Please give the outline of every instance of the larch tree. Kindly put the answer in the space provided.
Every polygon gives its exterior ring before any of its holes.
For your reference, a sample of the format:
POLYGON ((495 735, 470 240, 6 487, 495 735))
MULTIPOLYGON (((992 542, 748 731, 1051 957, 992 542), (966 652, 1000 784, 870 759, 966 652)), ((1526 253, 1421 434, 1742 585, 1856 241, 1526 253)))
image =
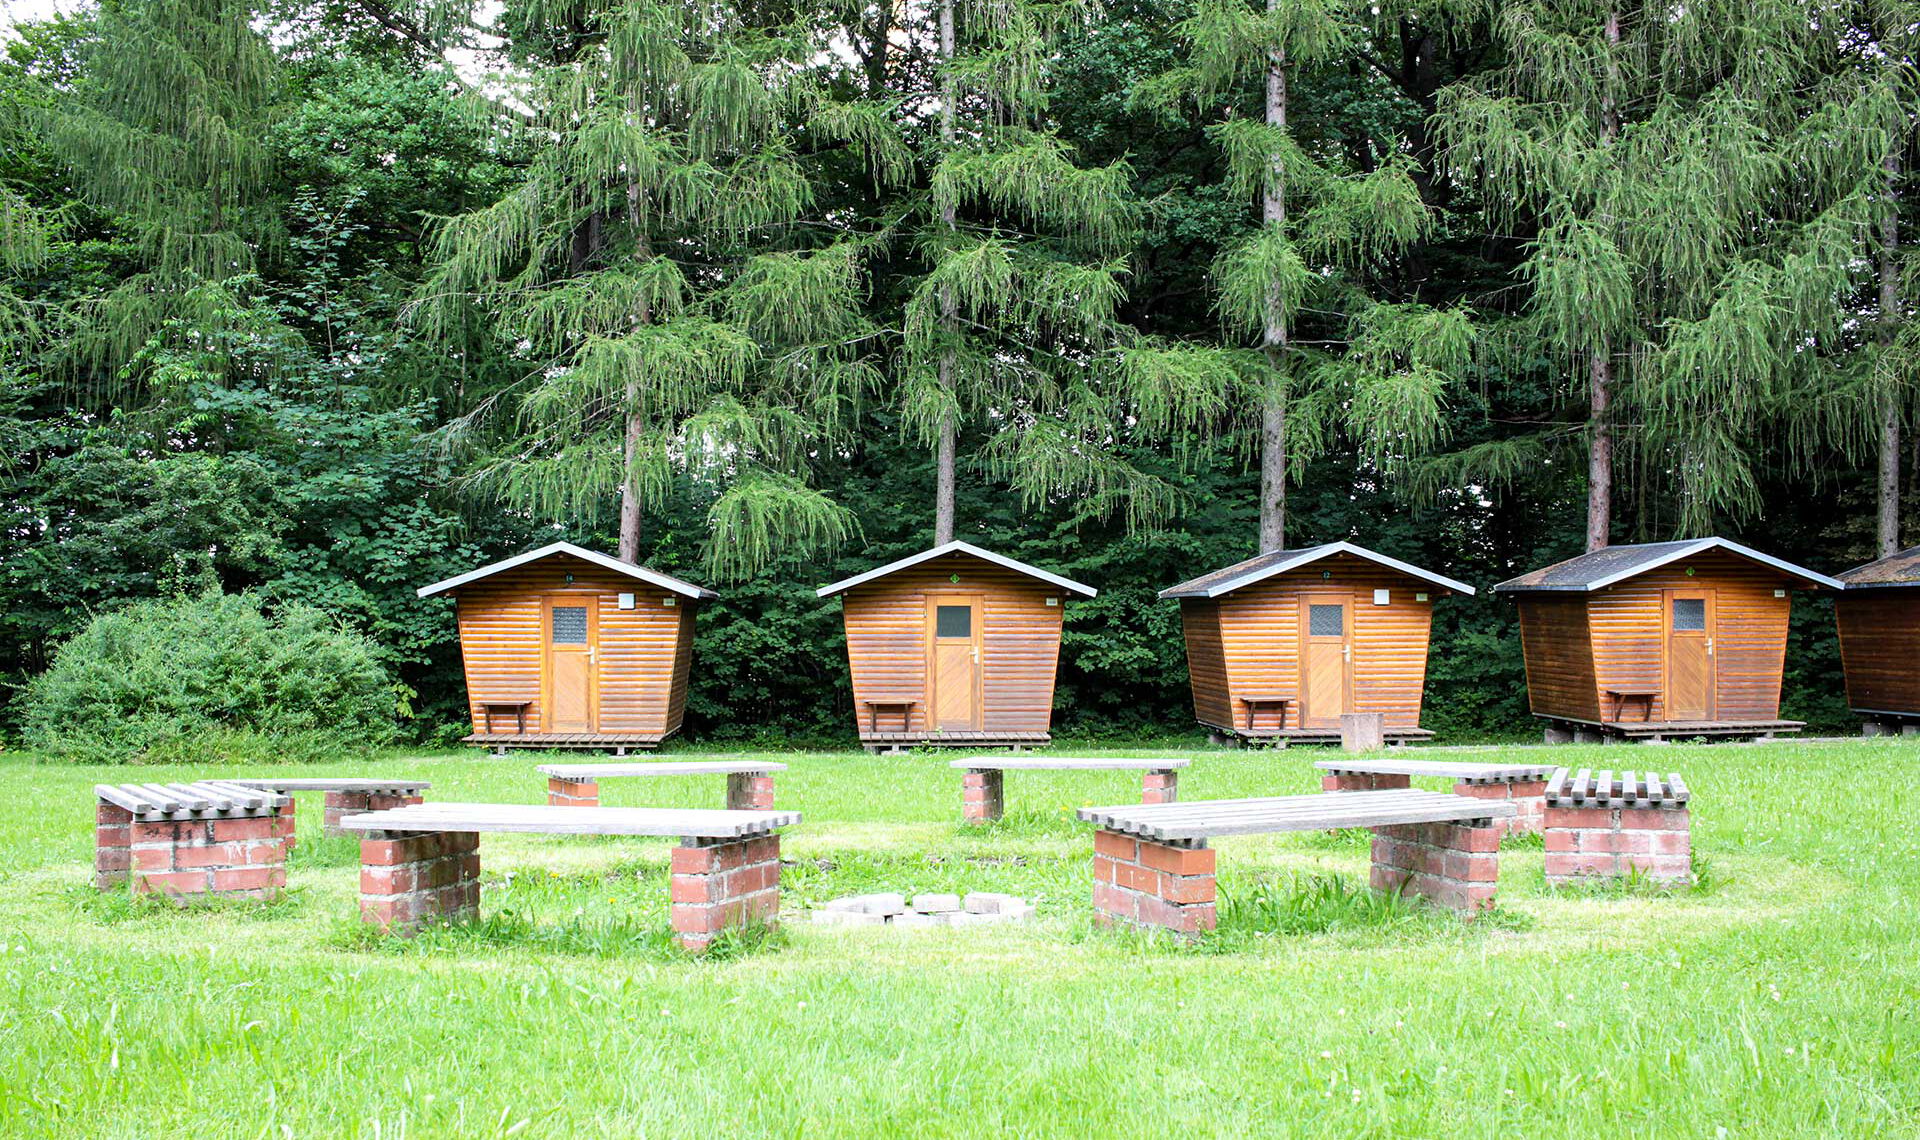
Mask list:
POLYGON ((526 360, 528 380, 468 419, 487 449, 469 480, 523 510, 554 517, 589 517, 610 507, 618 512, 618 557, 638 562, 646 513, 667 501, 682 476, 707 498, 708 569, 724 577, 749 574, 782 552, 831 545, 853 533, 853 518, 807 482, 812 458, 851 423, 853 410, 878 377, 866 353, 861 240, 829 225, 808 226, 815 186, 801 145, 856 146, 885 178, 903 174, 909 157, 885 119, 827 99, 807 76, 814 47, 803 32, 777 24, 756 24, 731 5, 642 2, 523 11, 564 53, 531 70, 522 102, 532 110, 527 128, 543 143, 520 185, 491 206, 442 222, 436 239, 437 267, 422 288, 422 319, 450 338, 472 316, 493 323, 526 360))

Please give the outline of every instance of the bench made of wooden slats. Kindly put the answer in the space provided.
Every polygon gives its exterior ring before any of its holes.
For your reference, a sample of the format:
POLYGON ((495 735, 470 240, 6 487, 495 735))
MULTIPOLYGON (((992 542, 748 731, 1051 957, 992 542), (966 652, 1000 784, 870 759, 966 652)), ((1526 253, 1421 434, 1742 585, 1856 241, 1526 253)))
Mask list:
POLYGON ((395 795, 416 795, 431 787, 430 781, 369 778, 284 778, 245 778, 226 782, 246 787, 278 792, 329 791, 395 795))
POLYGON ((1690 792, 1677 772, 1662 777, 1658 772, 1645 772, 1602 770, 1596 774, 1592 769, 1582 768, 1577 771, 1561 768, 1549 779, 1545 797, 1549 805, 1567 807, 1600 807, 1615 809, 1663 807, 1673 808, 1685 805, 1690 797, 1690 792))
POLYGON ((477 832, 649 836, 678 837, 684 839, 733 839, 770 833, 778 828, 799 823, 802 816, 797 812, 702 809, 617 808, 467 803, 429 803, 348 816, 340 821, 342 829, 361 832, 477 832))
POLYGON ((1631 688, 1611 688, 1605 690, 1605 695, 1611 699, 1613 707, 1612 723, 1620 722, 1628 702, 1641 702, 1643 712, 1642 723, 1650 721, 1654 701, 1662 692, 1656 688, 1635 689, 1631 688))
POLYGON ((517 733, 525 733, 527 715, 532 701, 481 701, 486 733, 493 733, 493 719, 496 709, 512 713, 515 719, 517 733))
POLYGON ((1295 701, 1291 695, 1267 695, 1247 696, 1243 695, 1238 698, 1246 711, 1246 729, 1250 731, 1254 730, 1256 713, 1260 708, 1278 708, 1278 721, 1277 728, 1284 730, 1286 726, 1287 707, 1295 701))
POLYGON ((289 800, 286 795, 224 781, 199 781, 194 783, 98 785, 94 789, 98 798, 128 811, 138 820, 146 822, 276 814, 289 800))
POLYGON ((1493 784, 1544 781, 1557 770, 1557 765, 1528 765, 1393 759, 1385 760, 1322 760, 1315 763, 1315 768, 1338 774, 1382 774, 1447 778, 1471 784, 1493 784))
POLYGON ((1145 805, 1082 808, 1077 818, 1108 830, 1164 843, 1190 843, 1211 837, 1348 828, 1371 828, 1406 824, 1507 818, 1516 814, 1513 804, 1413 789, 1384 790, 1145 805))
POLYGON ((861 702, 867 707, 869 714, 869 732, 878 732, 878 720, 882 710, 897 711, 901 719, 901 732, 909 731, 912 710, 919 702, 915 700, 868 700, 861 702))
POLYGON ((1191 761, 1184 758, 1099 758, 976 756, 950 761, 950 767, 974 771, 1003 770, 1143 770, 1155 772, 1165 772, 1187 767, 1191 761))
POLYGON ((556 764, 538 766, 537 771, 552 778, 575 782, 600 780, 605 778, 716 774, 765 774, 786 771, 788 766, 783 763, 760 761, 664 761, 627 764, 606 763, 556 764))

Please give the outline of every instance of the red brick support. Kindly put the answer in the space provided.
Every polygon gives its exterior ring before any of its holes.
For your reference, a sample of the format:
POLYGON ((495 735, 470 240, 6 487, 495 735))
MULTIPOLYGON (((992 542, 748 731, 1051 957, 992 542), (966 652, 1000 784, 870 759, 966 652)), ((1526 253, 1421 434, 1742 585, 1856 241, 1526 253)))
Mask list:
POLYGON ((1542 830, 1542 821, 1545 810, 1546 779, 1533 781, 1483 783, 1457 782, 1453 789, 1454 794, 1479 799, 1511 803, 1516 811, 1515 816, 1494 820, 1502 835, 1538 832, 1542 830))
POLYGON ((741 839, 717 840, 688 839, 673 850, 671 861, 671 920, 676 940, 685 950, 704 950, 721 931, 755 924, 776 925, 779 911, 780 845, 777 833, 741 839))
POLYGON ((1569 806, 1550 805, 1544 811, 1545 873, 1549 885, 1562 885, 1584 881, 1624 878, 1635 872, 1655 883, 1683 886, 1691 880, 1690 814, 1687 807, 1611 808, 1604 806, 1569 806))
POLYGON ((98 889, 105 890, 124 885, 128 878, 132 865, 131 842, 132 814, 125 809, 101 799, 96 808, 96 838, 95 885, 98 889))
POLYGON ((1140 839, 1104 828, 1095 837, 1093 900, 1096 923, 1163 929, 1187 937, 1213 929, 1217 922, 1216 854, 1205 846, 1183 847, 1140 839))
POLYGON ((340 820, 347 816, 390 809, 424 802, 421 796, 377 792, 332 790, 325 793, 323 823, 325 836, 352 834, 339 827, 340 820))
MULTIPOLYGON (((130 819, 127 830, 130 877, 134 894, 161 894, 174 901, 189 902, 209 896, 257 899, 277 898, 286 886, 287 833, 284 815, 276 814, 150 822, 130 819)), ((104 887, 116 886, 124 876, 102 874, 102 860, 116 862, 111 848, 96 853, 96 883, 104 887)))
POLYGON ((1178 774, 1176 770, 1148 771, 1143 778, 1142 804, 1160 804, 1178 802, 1178 774))
POLYGON ((1433 902, 1471 915, 1494 906, 1498 868, 1498 851, 1501 832, 1497 827, 1442 822, 1378 827, 1373 829, 1371 885, 1376 890, 1422 896, 1433 902))
POLYGON ((1322 778, 1323 792, 1344 792, 1401 789, 1410 788, 1410 778, 1403 774, 1328 771, 1322 778))
POLYGON ((998 820, 1004 815, 1003 772, 998 769, 965 771, 963 778, 963 813, 968 823, 998 820))
POLYGON ((361 842, 360 910, 363 921, 380 926, 387 933, 411 934, 427 923, 457 923, 478 917, 480 890, 479 833, 469 832, 368 832, 361 842))
POLYGON ((597 780, 567 780, 550 776, 548 783, 549 806, 590 807, 599 807, 597 780))
POLYGON ((287 851, 291 853, 297 842, 296 799, 291 793, 285 793, 286 802, 277 809, 280 830, 284 837, 287 851))
POLYGON ((727 808, 734 810, 772 810, 775 802, 774 777, 769 773, 729 773, 727 779, 727 808))

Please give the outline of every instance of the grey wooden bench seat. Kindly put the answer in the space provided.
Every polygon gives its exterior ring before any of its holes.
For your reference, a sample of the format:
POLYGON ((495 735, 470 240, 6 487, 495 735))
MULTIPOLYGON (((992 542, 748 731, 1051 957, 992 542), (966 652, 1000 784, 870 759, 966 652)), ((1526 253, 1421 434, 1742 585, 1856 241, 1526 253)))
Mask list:
POLYGON ((275 897, 285 888, 285 855, 292 832, 291 797, 226 781, 210 780, 187 783, 96 785, 96 887, 103 890, 129 885, 135 894, 158 894, 183 903, 216 896, 262 899, 275 897))
POLYGON ((1322 780, 1323 790, 1345 792, 1407 788, 1413 776, 1454 779, 1453 794, 1512 803, 1517 812, 1496 822, 1503 834, 1536 832, 1541 829, 1545 803, 1543 798, 1548 777, 1557 769, 1552 765, 1397 759, 1342 759, 1318 761, 1315 767, 1327 773, 1322 780))
POLYGON ((800 813, 711 809, 593 808, 477 803, 430 803, 351 816, 342 821, 344 829, 362 834, 361 913, 363 920, 394 932, 409 933, 425 922, 462 922, 478 916, 481 832, 672 837, 682 841, 673 851, 670 882, 672 925, 681 946, 702 950, 725 929, 778 921, 780 864, 778 828, 799 823, 800 813))
POLYGON ((1602 770, 1597 774, 1589 768, 1574 770, 1559 767, 1550 777, 1544 794, 1548 803, 1554 806, 1603 807, 1609 810, 1675 808, 1686 805, 1692 796, 1690 791, 1678 773, 1668 773, 1602 770))
POLYGON ((1594 879, 1636 879, 1658 886, 1685 886, 1693 881, 1690 811, 1691 792, 1678 774, 1561 768, 1549 779, 1545 795, 1544 874, 1549 886, 1568 885, 1594 879))
POLYGON ((1373 830, 1371 884, 1377 890, 1412 893, 1470 914, 1493 905, 1500 834, 1494 822, 1516 814, 1513 804, 1408 788, 1400 789, 1079 809, 1078 818, 1096 825, 1094 903, 1096 920, 1196 934, 1216 925, 1215 853, 1206 844, 1215 837, 1348 828, 1373 830))
POLYGON ((774 773, 788 770, 785 763, 749 760, 721 760, 717 761, 672 761, 625 763, 585 763, 541 765, 537 770, 548 777, 549 805, 569 807, 596 807, 599 801, 599 780, 610 778, 704 775, 727 775, 726 807, 731 810, 771 811, 774 804, 774 773))
MULTIPOLYGON (((318 791, 325 793, 323 811, 323 834, 330 836, 343 835, 338 822, 347 815, 402 806, 421 802, 423 793, 432 786, 428 780, 344 777, 334 778, 247 777, 230 782, 244 786, 286 793, 318 791)), ((294 806, 287 808, 290 828, 294 826, 294 806)), ((295 840, 291 829, 288 837, 290 846, 295 840)))
POLYGON ((1051 756, 986 756, 982 755, 950 761, 950 767, 963 770, 963 817, 969 824, 1001 819, 1004 813, 1003 772, 1011 770, 1051 771, 1143 770, 1143 802, 1153 804, 1174 802, 1178 799, 1177 772, 1191 763, 1186 758, 1131 758, 1117 757, 1083 758, 1051 756))
POLYGON ((1509 764, 1402 759, 1337 759, 1316 761, 1316 769, 1334 773, 1451 778, 1463 783, 1478 784, 1529 782, 1544 782, 1558 767, 1551 764, 1509 764))

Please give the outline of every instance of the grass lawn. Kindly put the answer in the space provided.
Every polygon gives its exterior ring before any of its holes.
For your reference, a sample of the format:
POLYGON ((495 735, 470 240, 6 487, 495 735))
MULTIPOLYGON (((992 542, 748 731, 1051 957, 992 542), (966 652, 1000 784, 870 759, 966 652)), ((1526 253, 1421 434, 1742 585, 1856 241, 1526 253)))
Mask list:
MULTIPOLYGON (((1008 821, 976 832, 959 827, 959 777, 940 756, 786 755, 778 802, 806 817, 785 835, 784 930, 766 942, 691 961, 666 940, 666 841, 484 836, 483 922, 406 941, 367 937, 356 921, 356 843, 319 837, 319 799, 303 796, 290 899, 278 905, 178 913, 90 890, 93 782, 196 778, 216 769, 78 768, 0 759, 0 1134, 37 1137, 918 1136, 1910 1136, 1920 1132, 1920 809, 1911 744, 1868 742, 1524 750, 1571 766, 1661 765, 1687 777, 1705 886, 1676 896, 1545 891, 1538 840, 1503 850, 1500 913, 1476 923, 1367 897, 1364 833, 1219 840, 1223 929, 1193 947, 1100 930, 1089 923, 1091 834, 1066 809, 1138 798, 1138 773, 1008 774, 1008 821), (793 919, 812 901, 877 890, 1010 890, 1040 906, 1030 926, 923 931, 814 927, 793 919)), ((304 767, 297 774, 407 775, 434 780, 431 798, 543 802, 533 756, 496 760, 467 752, 304 767)), ((1183 800, 1317 790, 1312 748, 1269 754, 1201 751, 1181 779, 1183 800)), ((607 781, 607 805, 720 806, 722 778, 607 781)))

